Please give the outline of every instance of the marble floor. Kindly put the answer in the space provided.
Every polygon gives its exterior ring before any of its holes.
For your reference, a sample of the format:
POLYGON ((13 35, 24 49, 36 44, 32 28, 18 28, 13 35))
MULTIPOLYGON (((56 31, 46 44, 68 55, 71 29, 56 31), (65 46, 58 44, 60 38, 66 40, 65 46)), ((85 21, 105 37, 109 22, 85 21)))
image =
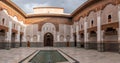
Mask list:
POLYGON ((120 54, 119 53, 107 52, 99 52, 95 50, 88 50, 80 48, 76 48, 72 47, 68 48, 66 47, 56 48, 52 47, 54 48, 50 47, 52 48, 48 47, 43 47, 41 48, 15 48, 8 50, 0 50, 0 63, 17 63, 28 56, 32 53, 37 50, 48 49, 60 49, 66 53, 70 56, 77 60, 81 63, 120 63, 120 54))

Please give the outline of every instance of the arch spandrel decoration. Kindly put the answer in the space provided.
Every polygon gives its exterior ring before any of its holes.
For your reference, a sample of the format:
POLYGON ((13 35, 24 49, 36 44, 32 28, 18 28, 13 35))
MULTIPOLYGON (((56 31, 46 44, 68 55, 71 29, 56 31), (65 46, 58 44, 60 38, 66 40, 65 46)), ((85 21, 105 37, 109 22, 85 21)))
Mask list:
POLYGON ((88 16, 87 21, 89 23, 88 26, 89 28, 93 26, 98 26, 95 24, 97 24, 96 20, 97 22, 97 16, 95 12, 93 11, 91 11, 88 16), (93 24, 90 23, 93 21, 93 24))
POLYGON ((56 31, 56 28, 54 24, 50 23, 46 23, 42 26, 42 30, 40 31, 49 32, 56 31))
POLYGON ((113 22, 117 22, 118 20, 117 13, 118 9, 117 6, 116 6, 112 4, 107 4, 109 5, 105 5, 107 6, 103 8, 105 9, 102 10, 102 15, 101 16, 102 20, 102 24, 107 24, 113 22), (111 15, 111 22, 109 22, 108 16, 111 15))

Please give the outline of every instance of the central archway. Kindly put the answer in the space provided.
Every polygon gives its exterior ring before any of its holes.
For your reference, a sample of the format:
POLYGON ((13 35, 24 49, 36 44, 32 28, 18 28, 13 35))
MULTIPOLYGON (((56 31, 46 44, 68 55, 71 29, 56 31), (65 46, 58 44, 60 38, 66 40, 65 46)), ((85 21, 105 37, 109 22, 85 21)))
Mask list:
POLYGON ((53 35, 52 34, 48 32, 48 34, 47 32, 44 36, 44 46, 53 46, 53 35))

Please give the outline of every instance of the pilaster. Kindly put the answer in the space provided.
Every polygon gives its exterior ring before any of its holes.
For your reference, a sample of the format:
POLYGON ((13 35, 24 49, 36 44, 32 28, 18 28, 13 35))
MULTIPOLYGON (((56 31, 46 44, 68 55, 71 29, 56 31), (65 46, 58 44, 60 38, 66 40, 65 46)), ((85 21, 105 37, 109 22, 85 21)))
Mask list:
POLYGON ((79 22, 77 20, 76 27, 76 34, 77 38, 76 36, 77 42, 77 47, 80 47, 80 41, 79 37, 80 39, 79 32, 79 22))
POLYGON ((101 31, 101 10, 97 12, 97 47, 98 51, 103 52, 104 51, 103 46, 103 32, 105 31, 101 31))
POLYGON ((23 30, 24 34, 23 32, 22 42, 27 42, 26 37, 26 27, 25 25, 23 30))
POLYGON ((73 26, 71 24, 71 33, 70 36, 71 34, 70 42, 73 42, 73 26))
POLYGON ((12 31, 12 21, 9 21, 9 29, 6 35, 7 37, 7 42, 8 40, 6 47, 6 49, 10 49, 11 47, 11 43, 12 31))
POLYGON ((119 48, 119 54, 120 52, 120 3, 118 6, 118 21, 119 25, 118 32, 118 36, 119 48))
POLYGON ((18 33, 16 35, 16 41, 15 39, 16 44, 15 42, 15 47, 19 47, 20 43, 20 26, 18 24, 18 29, 17 27, 18 33))
POLYGON ((85 44, 85 48, 88 49, 88 37, 87 28, 87 24, 88 24, 86 20, 86 19, 85 17, 84 24, 84 35, 85 33, 84 38, 85 44))

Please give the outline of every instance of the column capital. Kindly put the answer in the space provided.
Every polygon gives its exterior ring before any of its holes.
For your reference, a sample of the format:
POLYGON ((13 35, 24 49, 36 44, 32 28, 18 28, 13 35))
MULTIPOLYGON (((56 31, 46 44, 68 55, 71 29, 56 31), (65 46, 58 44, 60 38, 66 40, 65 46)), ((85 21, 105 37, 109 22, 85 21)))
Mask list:
POLYGON ((98 10, 100 11, 97 11, 97 16, 101 16, 102 10, 98 10))
POLYGON ((118 4, 118 9, 120 12, 120 4, 118 4))
POLYGON ((84 37, 84 41, 87 42, 87 22, 85 20, 84 25, 84 32, 85 36, 84 37))
POLYGON ((84 22, 86 22, 87 18, 88 17, 84 17, 84 22))

